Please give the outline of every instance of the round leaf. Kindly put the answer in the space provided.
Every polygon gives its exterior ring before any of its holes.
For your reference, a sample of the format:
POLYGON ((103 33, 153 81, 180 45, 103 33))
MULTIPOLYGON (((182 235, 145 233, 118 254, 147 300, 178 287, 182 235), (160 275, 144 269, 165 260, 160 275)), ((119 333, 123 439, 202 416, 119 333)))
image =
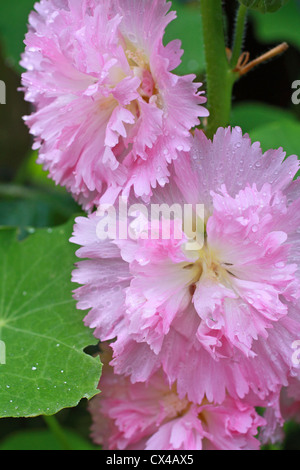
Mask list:
POLYGON ((101 373, 100 361, 86 354, 83 349, 95 341, 90 330, 83 325, 82 313, 77 310, 72 295, 71 273, 75 259, 74 248, 69 242, 73 223, 53 229, 40 229, 21 242, 17 240, 16 230, 0 228, 0 345, 2 353, 0 367, 0 417, 36 416, 40 414, 51 415, 63 408, 76 406, 82 398, 90 398, 98 392, 97 387, 101 373))

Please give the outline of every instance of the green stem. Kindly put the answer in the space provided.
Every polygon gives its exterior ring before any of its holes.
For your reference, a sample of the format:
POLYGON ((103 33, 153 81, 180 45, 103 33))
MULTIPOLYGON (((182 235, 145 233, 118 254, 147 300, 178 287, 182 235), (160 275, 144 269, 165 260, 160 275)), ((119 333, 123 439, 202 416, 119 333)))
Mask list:
POLYGON ((241 4, 238 9, 236 22, 234 42, 230 64, 233 70, 237 64, 242 51, 243 42, 244 38, 248 8, 241 4))
POLYGON ((232 90, 236 75, 232 71, 227 58, 223 22, 222 0, 200 0, 200 7, 202 16, 206 69, 207 105, 210 115, 207 121, 207 126, 204 133, 211 139, 219 127, 226 127, 230 124, 230 119, 232 95, 232 90))
POLYGON ((72 447, 68 441, 68 440, 63 430, 59 424, 55 416, 43 416, 44 419, 48 427, 51 431, 55 437, 56 437, 62 448, 62 450, 72 450, 72 447))

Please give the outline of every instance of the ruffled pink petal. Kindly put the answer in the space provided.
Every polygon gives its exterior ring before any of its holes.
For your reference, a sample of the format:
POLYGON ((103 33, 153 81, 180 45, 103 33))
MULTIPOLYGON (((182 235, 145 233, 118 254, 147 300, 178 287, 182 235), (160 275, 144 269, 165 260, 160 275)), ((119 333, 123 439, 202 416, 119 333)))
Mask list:
POLYGON ((26 46, 21 63, 26 70, 22 77, 25 99, 32 103, 34 111, 25 121, 35 139, 34 148, 39 150, 38 161, 57 184, 64 186, 88 212, 104 198, 112 203, 121 192, 128 196, 132 191, 138 196, 149 198, 157 185, 164 186, 168 180, 170 163, 177 158, 180 148, 191 149, 190 131, 207 112, 202 105, 205 101, 193 76, 179 77, 170 72, 178 65, 182 52, 178 41, 174 41, 168 46, 163 46, 163 38, 166 26, 177 16, 174 11, 169 12, 171 5, 164 0, 149 2, 145 0, 102 0, 67 1, 41 0, 29 17, 29 29, 25 41, 26 46), (174 131, 177 127, 176 136, 170 134, 174 131))

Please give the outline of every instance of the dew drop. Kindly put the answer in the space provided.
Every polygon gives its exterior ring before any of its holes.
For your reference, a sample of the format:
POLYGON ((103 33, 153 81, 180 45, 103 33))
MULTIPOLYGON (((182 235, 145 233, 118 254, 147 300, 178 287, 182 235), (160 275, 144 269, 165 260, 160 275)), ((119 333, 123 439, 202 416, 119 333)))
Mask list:
POLYGON ((128 38, 132 43, 136 43, 137 42, 137 38, 136 38, 135 34, 131 33, 128 34, 128 38))

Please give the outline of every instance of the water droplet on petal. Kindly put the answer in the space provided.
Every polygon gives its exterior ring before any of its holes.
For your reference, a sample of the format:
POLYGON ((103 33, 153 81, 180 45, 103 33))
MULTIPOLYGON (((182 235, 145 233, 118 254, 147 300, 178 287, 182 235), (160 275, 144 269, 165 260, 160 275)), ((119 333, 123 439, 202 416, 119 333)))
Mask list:
POLYGON ((275 267, 281 269, 285 267, 285 264, 282 260, 281 262, 277 262, 275 265, 275 267))
POLYGON ((135 34, 131 33, 128 33, 128 38, 132 43, 136 43, 137 42, 137 38, 135 34))

